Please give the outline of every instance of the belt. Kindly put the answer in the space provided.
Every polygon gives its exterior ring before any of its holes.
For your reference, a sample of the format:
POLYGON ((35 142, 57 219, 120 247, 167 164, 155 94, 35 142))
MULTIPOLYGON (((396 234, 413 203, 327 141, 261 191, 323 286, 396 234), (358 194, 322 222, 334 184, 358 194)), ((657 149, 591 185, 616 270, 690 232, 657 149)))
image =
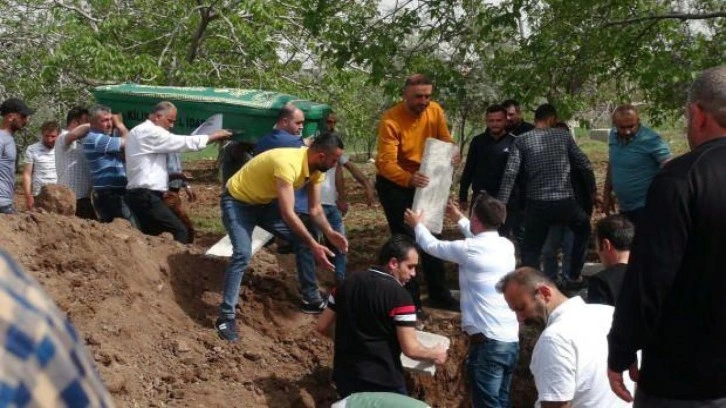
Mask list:
POLYGON ((478 344, 487 342, 489 339, 481 333, 477 333, 469 336, 470 344, 478 344))

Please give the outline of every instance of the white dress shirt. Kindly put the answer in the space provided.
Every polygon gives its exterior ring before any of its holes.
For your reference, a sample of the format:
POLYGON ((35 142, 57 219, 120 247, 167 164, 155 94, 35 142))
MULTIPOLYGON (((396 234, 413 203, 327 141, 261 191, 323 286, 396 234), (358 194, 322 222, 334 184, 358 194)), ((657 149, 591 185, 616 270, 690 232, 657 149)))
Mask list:
POLYGON ((496 291, 496 285, 503 276, 515 269, 516 263, 514 246, 509 240, 500 236, 497 231, 489 231, 480 233, 475 236, 470 232, 468 219, 462 218, 458 224, 461 231, 467 238, 463 240, 451 241, 441 241, 434 237, 423 224, 419 223, 415 229, 416 241, 424 251, 438 258, 459 264, 459 281, 461 292, 462 329, 470 335, 480 333, 488 338, 503 342, 518 342, 519 325, 514 312, 510 310, 502 294, 496 291))
POLYGON ((24 164, 33 164, 31 181, 32 195, 36 196, 40 193, 42 186, 49 184, 56 184, 58 180, 56 171, 55 152, 54 148, 49 148, 41 142, 37 142, 27 147, 24 157, 24 164))
MULTIPOLYGON (((336 201, 338 196, 335 180, 336 176, 337 166, 334 166, 326 172, 324 181, 321 186, 321 204, 326 205, 336 205, 336 201)), ((343 166, 349 161, 349 157, 343 154, 339 160, 339 164, 343 166)))
POLYGON ((132 129, 126 137, 125 153, 127 180, 128 178, 127 189, 144 188, 162 192, 168 189, 167 153, 172 153, 203 150, 206 146, 208 141, 208 135, 185 136, 173 134, 150 121, 146 120, 132 129))
MULTIPOLYGON (((609 408, 628 407, 632 405, 620 399, 611 391, 607 375, 607 364, 608 350, 607 335, 611 326, 614 308, 606 305, 587 304, 578 296, 565 301, 549 315, 547 326, 534 347, 530 366, 538 393, 537 407, 541 407, 541 402, 572 401, 572 408, 609 408)), ((626 378, 626 386, 633 392, 633 384, 626 378)))
POLYGON ((55 149, 55 163, 58 180, 58 184, 66 186, 73 190, 77 199, 86 198, 90 196, 91 186, 91 176, 89 168, 84 152, 81 140, 76 140, 67 145, 66 140, 70 131, 64 129, 56 140, 55 149))

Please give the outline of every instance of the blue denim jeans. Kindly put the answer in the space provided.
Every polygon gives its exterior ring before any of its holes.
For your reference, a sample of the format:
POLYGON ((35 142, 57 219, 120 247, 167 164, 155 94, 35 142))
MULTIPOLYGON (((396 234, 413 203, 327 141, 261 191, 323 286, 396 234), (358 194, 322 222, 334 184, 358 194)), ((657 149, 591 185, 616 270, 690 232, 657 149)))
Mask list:
POLYGON ((466 361, 468 374, 471 386, 472 407, 477 408, 510 407, 510 387, 514 369, 518 361, 519 349, 519 342, 504 342, 488 339, 484 343, 471 343, 466 361))
MULTIPOLYGON (((345 235, 345 230, 342 215, 336 205, 323 205, 324 212, 327 220, 333 230, 342 234, 345 235)), ((337 248, 333 247, 332 249, 335 255, 334 259, 332 261, 335 267, 335 274, 339 281, 345 280, 346 272, 346 267, 347 261, 346 254, 339 251, 337 248)))
POLYGON ((542 260, 544 274, 554 281, 557 281, 558 269, 558 262, 557 257, 558 251, 561 247, 563 253, 562 268, 562 274, 563 278, 572 279, 576 279, 571 276, 571 264, 572 250, 574 235, 570 229, 563 225, 552 225, 549 229, 546 241, 542 250, 542 260))
POLYGON ((233 247, 233 253, 229 264, 225 270, 223 285, 223 299, 220 308, 220 317, 225 320, 234 319, 236 306, 239 298, 239 292, 243 276, 248 266, 251 255, 251 235, 255 226, 259 226, 292 244, 295 249, 299 281, 303 299, 307 301, 319 301, 321 297, 318 289, 314 266, 314 259, 312 268, 301 267, 301 249, 308 248, 298 238, 282 219, 277 201, 268 204, 260 205, 247 204, 235 199, 225 192, 222 196, 220 203, 222 212, 222 221, 229 236, 233 247))
POLYGON ((16 211, 13 204, 7 204, 9 205, 1 206, 0 207, 0 213, 5 214, 14 214, 17 212, 16 211))

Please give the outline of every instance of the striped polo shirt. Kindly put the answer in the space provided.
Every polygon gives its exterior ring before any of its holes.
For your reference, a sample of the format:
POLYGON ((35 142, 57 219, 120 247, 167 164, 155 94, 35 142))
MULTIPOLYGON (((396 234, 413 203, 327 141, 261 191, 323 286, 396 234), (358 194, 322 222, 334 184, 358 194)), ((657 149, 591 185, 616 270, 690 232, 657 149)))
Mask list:
POLYGON ((120 137, 113 137, 97 131, 91 130, 83 140, 83 148, 85 156, 87 160, 91 175, 93 189, 97 190, 113 188, 125 188, 127 183, 126 172, 124 166, 121 139, 120 137))

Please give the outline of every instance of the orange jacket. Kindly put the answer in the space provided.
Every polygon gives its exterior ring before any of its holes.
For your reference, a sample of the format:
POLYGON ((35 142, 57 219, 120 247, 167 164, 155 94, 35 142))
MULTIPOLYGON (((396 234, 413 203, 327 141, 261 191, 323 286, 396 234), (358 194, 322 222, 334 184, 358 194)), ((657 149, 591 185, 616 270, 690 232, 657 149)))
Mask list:
POLYGON ((448 129, 445 115, 440 105, 435 102, 431 102, 425 111, 419 116, 414 116, 406 110, 404 103, 400 102, 384 113, 379 125, 376 164, 378 174, 404 187, 408 187, 412 174, 419 170, 424 149, 426 139, 431 137, 448 142, 454 142, 448 129))

